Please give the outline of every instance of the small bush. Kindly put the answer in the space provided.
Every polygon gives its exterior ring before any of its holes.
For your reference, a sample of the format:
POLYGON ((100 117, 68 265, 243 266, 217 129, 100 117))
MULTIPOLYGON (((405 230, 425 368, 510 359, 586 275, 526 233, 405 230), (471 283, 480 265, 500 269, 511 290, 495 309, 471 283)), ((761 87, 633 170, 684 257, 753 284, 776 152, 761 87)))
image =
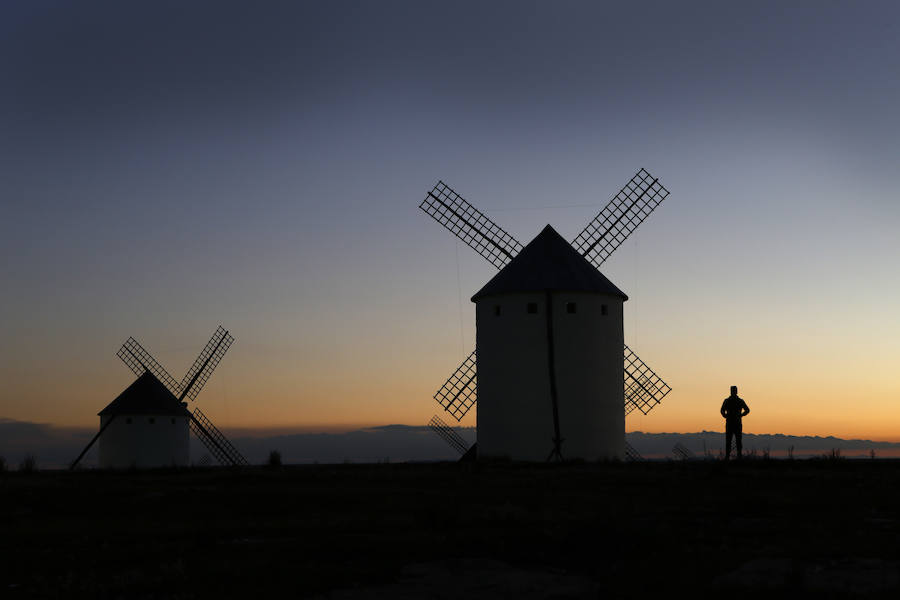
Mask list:
POLYGON ((282 458, 280 452, 276 450, 271 450, 269 454, 267 462, 267 466, 272 467, 280 467, 282 464, 282 458))
POLYGON ((832 448, 829 452, 824 454, 820 456, 821 459, 826 460, 832 462, 837 462, 842 461, 844 457, 842 457, 840 448, 832 448))
POLYGON ((34 473, 37 469, 37 465, 36 458, 30 454, 26 454, 19 466, 19 471, 25 473, 34 473))

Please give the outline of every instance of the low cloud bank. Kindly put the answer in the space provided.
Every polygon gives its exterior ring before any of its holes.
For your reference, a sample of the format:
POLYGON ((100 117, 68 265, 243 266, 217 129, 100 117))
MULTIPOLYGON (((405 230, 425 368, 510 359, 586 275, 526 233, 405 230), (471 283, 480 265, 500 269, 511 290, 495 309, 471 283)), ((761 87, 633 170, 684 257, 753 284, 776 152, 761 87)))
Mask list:
MULTIPOLYGON (((339 433, 306 433, 231 437, 226 428, 225 433, 251 464, 264 464, 272 450, 280 452, 284 464, 402 462, 455 460, 459 455, 426 426, 387 425, 339 433)), ((0 454, 13 469, 27 455, 35 456, 39 468, 66 468, 96 433, 94 428, 69 428, 0 418, 0 454)), ((853 440, 830 437, 792 436, 780 434, 744 434, 744 450, 760 455, 767 451, 775 458, 786 457, 791 447, 795 458, 815 457, 838 449, 844 457, 867 456, 873 449, 878 457, 900 457, 900 443, 853 440)), ((680 443, 698 457, 719 455, 724 445, 724 435, 720 432, 703 431, 698 433, 627 433, 627 440, 644 458, 672 458, 675 444, 680 443)), ((207 452, 200 442, 191 437, 191 457, 194 462, 200 461, 207 452)), ((470 444, 475 441, 475 429, 457 427, 457 432, 470 444)), ((82 461, 85 467, 97 466, 97 450, 95 446, 82 461)))

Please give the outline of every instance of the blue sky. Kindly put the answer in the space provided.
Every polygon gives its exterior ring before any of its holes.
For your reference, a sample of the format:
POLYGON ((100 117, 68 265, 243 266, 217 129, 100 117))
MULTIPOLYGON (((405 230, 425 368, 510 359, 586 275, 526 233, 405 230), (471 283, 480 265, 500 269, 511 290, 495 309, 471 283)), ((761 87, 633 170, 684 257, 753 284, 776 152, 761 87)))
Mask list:
POLYGON ((474 345, 474 310, 467 298, 492 275, 492 268, 415 208, 428 188, 441 178, 525 243, 549 222, 570 240, 641 166, 658 176, 673 194, 603 268, 626 293, 626 340, 676 389, 661 408, 628 424, 629 429, 691 431, 718 427, 717 404, 736 383, 750 402, 757 431, 892 438, 900 422, 896 406, 900 329, 893 311, 900 297, 895 271, 900 213, 895 182, 900 150, 900 8, 892 2, 365 3, 117 2, 9 2, 0 9, 0 140, 3 267, 0 417, 64 424, 85 424, 131 380, 114 351, 133 334, 179 377, 220 322, 233 331, 236 343, 200 399, 217 422, 233 425, 423 423, 436 409, 430 395, 474 345))

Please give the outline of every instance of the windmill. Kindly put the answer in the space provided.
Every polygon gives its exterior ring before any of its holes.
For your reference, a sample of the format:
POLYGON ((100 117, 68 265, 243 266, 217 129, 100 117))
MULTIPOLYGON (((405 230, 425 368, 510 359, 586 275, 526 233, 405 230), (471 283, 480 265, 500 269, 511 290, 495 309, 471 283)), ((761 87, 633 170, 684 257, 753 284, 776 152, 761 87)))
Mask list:
POLYGON ((232 466, 247 465, 247 461, 233 445, 198 407, 188 410, 187 401, 194 401, 235 339, 220 325, 180 382, 176 380, 133 337, 129 337, 116 355, 138 376, 137 380, 101 412, 101 428, 72 464, 73 470, 93 444, 100 438, 100 466, 125 466, 139 462, 139 466, 162 466, 187 464, 188 430, 193 432, 220 464, 232 466), (153 427, 159 421, 162 426, 167 422, 175 428, 153 427))
POLYGON ((469 354, 434 395, 434 399, 459 422, 480 399, 477 423, 479 454, 538 460, 537 449, 549 441, 549 459, 562 459, 565 440, 567 458, 622 457, 625 453, 624 416, 636 410, 646 415, 672 390, 622 339, 622 304, 628 297, 598 271, 602 264, 670 193, 644 169, 640 169, 569 245, 549 225, 526 247, 440 180, 427 195, 419 207, 500 270, 471 300, 476 303, 477 349, 469 354), (576 326, 559 318, 565 313, 574 316, 580 312, 584 317, 576 326))

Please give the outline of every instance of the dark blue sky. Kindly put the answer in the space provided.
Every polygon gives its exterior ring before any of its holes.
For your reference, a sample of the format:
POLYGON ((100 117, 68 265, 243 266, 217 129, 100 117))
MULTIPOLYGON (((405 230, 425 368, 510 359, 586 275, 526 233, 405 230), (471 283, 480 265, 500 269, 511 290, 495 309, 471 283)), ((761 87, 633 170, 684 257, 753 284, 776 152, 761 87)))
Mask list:
POLYGON ((892 314, 900 289, 891 276, 898 255, 896 173, 900 155, 900 8, 895 2, 490 2, 136 2, 6 2, 0 10, 0 137, 3 280, 0 376, 15 383, 0 394, 0 417, 86 424, 129 380, 113 353, 129 334, 142 339, 176 372, 188 365, 219 321, 234 330, 237 341, 207 399, 226 423, 424 422, 434 409, 428 398, 474 342, 473 310, 467 299, 491 274, 491 268, 415 209, 427 189, 440 177, 525 243, 550 221, 570 240, 640 166, 647 167, 673 194, 603 269, 631 298, 626 308, 626 338, 676 388, 666 406, 630 428, 714 429, 717 418, 705 403, 737 379, 771 404, 769 431, 877 436, 886 408, 869 399, 869 420, 848 429, 837 394, 859 393, 858 369, 869 368, 865 398, 885 398, 900 391, 889 373, 900 352, 900 328, 892 314), (821 396, 833 397, 823 421, 794 428, 821 396))

